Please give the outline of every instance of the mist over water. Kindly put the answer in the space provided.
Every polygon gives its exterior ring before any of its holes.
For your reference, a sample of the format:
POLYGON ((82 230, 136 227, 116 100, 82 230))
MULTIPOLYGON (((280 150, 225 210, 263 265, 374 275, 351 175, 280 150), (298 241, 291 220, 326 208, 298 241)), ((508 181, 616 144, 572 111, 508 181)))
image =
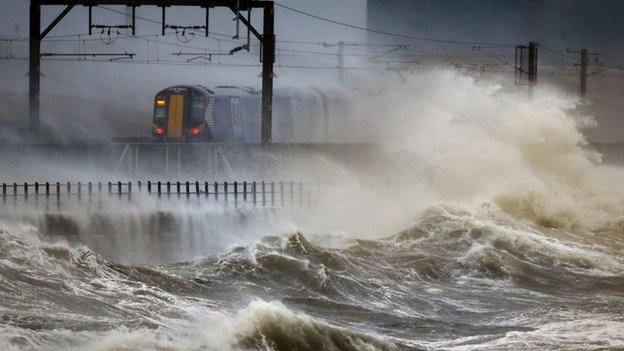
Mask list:
POLYGON ((549 87, 538 88, 531 99, 501 79, 477 80, 454 71, 434 70, 411 75, 402 86, 391 80, 369 81, 357 77, 345 91, 355 109, 339 123, 346 142, 371 141, 381 146, 383 160, 367 160, 357 167, 324 158, 325 166, 332 169, 321 181, 331 183, 317 208, 242 212, 205 205, 142 203, 135 206, 112 206, 97 213, 81 210, 49 214, 36 210, 0 214, 0 350, 143 350, 258 350, 579 349, 624 348, 624 235, 624 169, 601 163, 601 157, 587 145, 582 131, 594 124, 590 116, 578 115, 578 100, 549 87), (375 85, 375 92, 361 88, 375 85))

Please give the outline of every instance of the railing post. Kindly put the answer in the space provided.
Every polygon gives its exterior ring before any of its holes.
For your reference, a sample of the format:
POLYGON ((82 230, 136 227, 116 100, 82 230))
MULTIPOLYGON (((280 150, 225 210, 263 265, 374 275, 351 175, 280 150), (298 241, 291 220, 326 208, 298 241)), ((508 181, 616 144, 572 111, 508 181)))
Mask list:
POLYGON ((181 192, 181 185, 180 181, 177 181, 176 184, 176 190, 177 196, 179 199, 181 192))
POLYGON ((60 182, 56 182, 56 196, 57 210, 60 210, 60 203, 61 189, 60 182))
POLYGON ((151 181, 148 181, 147 184, 147 189, 148 195, 151 195, 152 191, 152 185, 151 181))
POLYGON ((77 190, 77 195, 78 201, 80 204, 82 196, 81 195, 82 191, 81 189, 82 185, 81 182, 78 182, 77 185, 78 189, 77 190))
POLYGON ((49 209, 49 202, 50 188, 50 184, 51 183, 47 182, 45 184, 46 203, 46 211, 50 210, 49 209))
POLYGON ((117 183, 118 198, 120 198, 121 200, 122 194, 122 183, 123 182, 119 181, 117 183))
POLYGON ((243 199, 246 204, 247 201, 247 183, 245 180, 243 183, 243 199))
POLYGON ((207 200, 209 197, 209 184, 210 183, 206 182, 205 181, 204 186, 205 196, 207 200))
POLYGON ((166 183, 167 199, 170 199, 171 191, 171 183, 172 182, 168 181, 166 183))
POLYGON ((28 191, 29 191, 28 187, 28 183, 24 183, 24 202, 26 203, 28 199, 28 191))
POLYGON ((97 190, 98 192, 98 209, 101 209, 102 201, 102 183, 100 182, 98 182, 97 190))
POLYGON ((131 202, 132 198, 132 182, 130 181, 129 180, 127 189, 128 193, 128 201, 131 202))
POLYGON ((17 183, 13 183, 13 202, 15 206, 17 203, 17 187, 18 189, 17 183))
POLYGON ((226 182, 224 182, 224 197, 225 203, 227 206, 228 200, 228 183, 226 182))
POLYGON ((88 202, 90 206, 92 202, 92 197, 93 191, 92 186, 92 182, 88 182, 88 202))
POLYGON ((216 203, 218 200, 218 182, 214 182, 214 197, 216 203))
POLYGON ((157 191, 158 197, 161 197, 162 192, 161 189, 161 185, 162 185, 161 181, 158 181, 157 184, 157 191))
POLYGON ((234 198, 235 208, 238 208, 238 184, 235 180, 234 185, 234 198))
POLYGON ((280 194, 281 202, 280 204, 283 208, 284 204, 284 185, 283 181, 280 181, 280 194))
POLYGON ((3 205, 7 204, 6 203, 6 199, 7 187, 6 183, 2 183, 2 193, 3 205))
POLYGON ((186 180, 185 187, 185 191, 187 199, 187 201, 190 197, 190 183, 187 181, 186 180))
POLYGON ((39 201, 39 182, 35 182, 34 186, 35 188, 35 204, 37 205, 39 201))
POLYGON ((257 185, 256 181, 253 181, 252 185, 253 195, 253 206, 256 207, 257 205, 257 185))
POLYGON ((265 185, 265 181, 262 181, 261 184, 262 202, 262 206, 265 207, 266 207, 266 194, 265 185))

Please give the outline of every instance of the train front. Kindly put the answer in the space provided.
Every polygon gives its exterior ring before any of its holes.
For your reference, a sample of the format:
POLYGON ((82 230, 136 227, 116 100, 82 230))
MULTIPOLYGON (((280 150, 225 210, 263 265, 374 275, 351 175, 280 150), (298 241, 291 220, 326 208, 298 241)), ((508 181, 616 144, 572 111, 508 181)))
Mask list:
POLYGON ((212 124, 210 92, 203 87, 195 86, 175 86, 164 89, 155 96, 154 103, 154 109, 152 131, 152 137, 161 141, 209 141, 212 137, 212 124))

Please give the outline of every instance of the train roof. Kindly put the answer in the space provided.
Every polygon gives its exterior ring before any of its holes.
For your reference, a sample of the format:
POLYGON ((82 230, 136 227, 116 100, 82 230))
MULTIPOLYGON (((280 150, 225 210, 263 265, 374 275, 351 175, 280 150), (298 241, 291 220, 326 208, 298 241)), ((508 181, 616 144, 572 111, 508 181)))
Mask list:
MULTIPOLYGON (((261 91, 251 87, 246 86, 222 85, 211 88, 201 85, 174 85, 161 90, 159 94, 168 90, 183 89, 187 89, 197 91, 207 95, 231 97, 242 97, 257 96, 261 95, 261 91)), ((326 92, 314 87, 307 88, 295 87, 283 87, 275 90, 275 97, 289 97, 304 98, 314 96, 319 96, 323 98, 328 98, 326 92)))
POLYGON ((229 86, 221 85, 223 86, 218 86, 213 89, 215 95, 222 96, 241 97, 253 95, 260 95, 261 91, 250 87, 244 86, 229 86))

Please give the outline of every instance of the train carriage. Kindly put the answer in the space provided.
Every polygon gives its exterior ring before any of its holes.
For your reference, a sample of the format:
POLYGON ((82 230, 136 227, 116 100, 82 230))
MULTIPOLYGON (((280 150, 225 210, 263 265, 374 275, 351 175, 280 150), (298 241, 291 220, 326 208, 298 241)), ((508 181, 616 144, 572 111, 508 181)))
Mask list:
MULTIPOLYGON (((236 86, 218 86, 212 89, 197 85, 180 85, 167 88, 157 93, 154 102, 154 115, 151 135, 157 140, 168 141, 204 141, 246 143, 258 143, 261 138, 261 92, 252 88, 236 86)), ((334 103, 335 97, 330 98, 318 89, 285 88, 276 90, 273 101, 273 139, 277 142, 327 142, 330 138, 331 115, 338 114, 330 106, 340 106, 334 103)))

